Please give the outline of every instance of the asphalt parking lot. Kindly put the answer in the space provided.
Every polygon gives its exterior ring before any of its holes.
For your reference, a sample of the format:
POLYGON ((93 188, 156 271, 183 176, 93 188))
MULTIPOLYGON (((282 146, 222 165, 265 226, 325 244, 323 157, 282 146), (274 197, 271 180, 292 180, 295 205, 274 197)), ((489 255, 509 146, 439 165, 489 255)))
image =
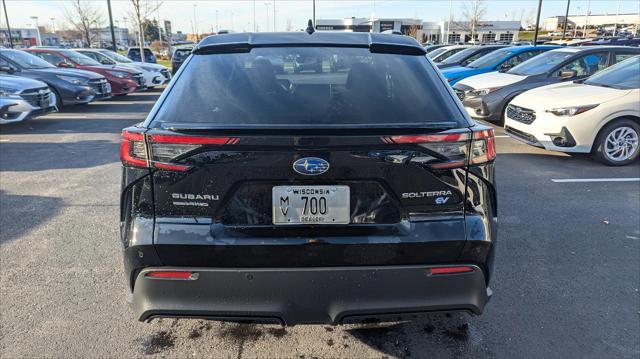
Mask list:
POLYGON ((163 319, 147 324, 137 322, 128 306, 118 234, 120 167, 118 155, 120 129, 143 120, 159 94, 157 90, 76 107, 26 122, 0 127, 0 357, 80 357, 84 358, 187 357, 377 358, 392 357, 444 358, 636 358, 640 356, 640 184, 640 163, 621 168, 605 167, 582 156, 575 157, 535 149, 508 138, 498 129, 499 241, 492 287, 494 295, 483 316, 433 314, 408 322, 377 325, 287 327, 163 319))

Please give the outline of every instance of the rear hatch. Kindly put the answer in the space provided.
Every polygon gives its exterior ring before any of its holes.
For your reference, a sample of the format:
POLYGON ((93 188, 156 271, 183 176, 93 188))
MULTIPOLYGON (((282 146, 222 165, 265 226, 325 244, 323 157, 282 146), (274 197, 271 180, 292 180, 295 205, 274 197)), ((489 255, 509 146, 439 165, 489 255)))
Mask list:
POLYGON ((493 159, 491 131, 472 132, 440 79, 423 56, 372 54, 366 49, 320 48, 264 48, 241 54, 195 55, 164 99, 148 129, 126 129, 123 158, 131 164, 150 167, 152 174, 155 216, 154 244, 164 265, 227 266, 299 266, 419 263, 456 260, 464 244, 464 211, 466 174, 469 163, 493 159), (293 62, 301 56, 314 57, 323 65, 323 72, 296 72, 293 62), (344 63, 340 71, 326 64, 344 63), (273 69, 272 62, 284 68, 273 69))

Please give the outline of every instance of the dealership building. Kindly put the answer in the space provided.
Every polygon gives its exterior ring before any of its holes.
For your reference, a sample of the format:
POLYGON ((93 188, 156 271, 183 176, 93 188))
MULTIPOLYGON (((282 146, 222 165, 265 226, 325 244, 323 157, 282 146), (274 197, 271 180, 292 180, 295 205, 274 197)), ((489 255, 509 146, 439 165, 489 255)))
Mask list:
MULTIPOLYGON (((619 25, 636 25, 640 23, 640 13, 627 13, 623 14, 591 14, 587 17, 586 15, 569 15, 567 18, 567 28, 582 28, 586 25, 590 27, 595 27, 618 24, 619 25)), ((543 20, 542 28, 547 31, 554 31, 562 28, 564 21, 564 16, 554 16, 543 20)))
MULTIPOLYGON (((317 19, 316 30, 325 31, 370 32, 381 32, 389 30, 399 31, 406 35, 416 37, 419 41, 436 43, 445 42, 448 36, 449 43, 465 43, 471 41, 473 29, 470 22, 458 21, 424 22, 420 19, 393 18, 370 19, 366 18, 349 18, 345 19, 317 19)), ((483 42, 508 42, 517 40, 520 27, 520 21, 481 21, 475 27, 476 41, 483 42)))

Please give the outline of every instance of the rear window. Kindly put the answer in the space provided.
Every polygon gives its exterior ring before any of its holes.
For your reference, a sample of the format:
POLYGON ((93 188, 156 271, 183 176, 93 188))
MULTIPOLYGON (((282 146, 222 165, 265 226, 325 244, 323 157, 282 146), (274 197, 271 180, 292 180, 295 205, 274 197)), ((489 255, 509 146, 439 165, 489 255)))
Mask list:
POLYGON ((159 127, 164 123, 206 123, 215 126, 241 127, 245 125, 316 127, 331 125, 403 125, 424 126, 436 122, 461 122, 463 117, 445 86, 424 56, 372 53, 366 48, 285 48, 256 48, 248 53, 194 55, 187 68, 176 80, 151 126, 159 127))

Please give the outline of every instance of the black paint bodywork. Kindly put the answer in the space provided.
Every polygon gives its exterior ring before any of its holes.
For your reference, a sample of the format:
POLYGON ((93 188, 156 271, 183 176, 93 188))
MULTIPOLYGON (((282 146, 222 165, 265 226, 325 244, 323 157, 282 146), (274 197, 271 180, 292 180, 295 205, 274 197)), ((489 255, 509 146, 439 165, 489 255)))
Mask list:
MULTIPOLYGON (((470 133, 490 128, 469 122, 462 108, 458 108, 460 126, 449 130, 400 128, 378 129, 349 129, 310 132, 292 129, 273 131, 230 129, 193 129, 189 131, 163 128, 149 128, 149 121, 125 131, 144 133, 147 139, 154 135, 185 135, 229 136, 240 140, 236 143, 224 145, 203 145, 174 162, 190 167, 182 172, 151 168, 123 167, 121 203, 121 236, 124 249, 126 276, 133 296, 160 295, 163 291, 158 280, 136 290, 136 285, 150 268, 200 268, 211 285, 219 284, 217 277, 233 270, 241 279, 269 269, 289 271, 283 278, 299 280, 301 270, 328 270, 325 279, 351 272, 375 278, 375 268, 411 267, 411 276, 424 272, 424 265, 470 265, 477 269, 471 282, 462 275, 430 281, 426 288, 460 289, 473 298, 471 307, 453 303, 428 306, 428 310, 467 310, 479 314, 490 295, 489 285, 495 245, 497 209, 493 161, 484 164, 443 169, 432 168, 426 162, 443 155, 419 144, 388 144, 381 137, 393 135, 470 133), (285 184, 348 185, 350 189, 351 216, 349 225, 282 227, 271 224, 271 187, 285 184), (321 157, 332 164, 327 172, 317 176, 303 176, 292 170, 292 162, 303 157, 321 157), (207 194, 216 199, 201 207, 175 206, 171 197, 176 193, 207 194), (402 192, 451 191, 449 199, 445 204, 437 204, 434 197, 403 198, 402 192), (457 286, 479 281, 484 282, 480 289, 457 286)), ((135 305, 142 321, 157 316, 185 316, 224 319, 223 312, 209 313, 184 307, 194 299, 190 298, 181 303, 173 302, 179 312, 155 310, 141 298, 135 305)), ((267 289, 263 283, 254 287, 238 287, 238 293, 252 290, 260 299, 267 289)), ((163 295, 180 297, 180 284, 167 284, 163 295)), ((208 291, 201 282, 189 290, 202 295, 208 291)), ((150 115, 162 110, 162 96, 150 115)), ((305 318, 290 318, 284 322, 309 322, 305 318)), ((442 80, 442 89, 455 96, 442 80)), ((322 322, 335 323, 338 319, 333 317, 322 322)), ((373 294, 375 284, 367 283, 373 294)), ((421 305, 416 310, 427 310, 421 305)))

